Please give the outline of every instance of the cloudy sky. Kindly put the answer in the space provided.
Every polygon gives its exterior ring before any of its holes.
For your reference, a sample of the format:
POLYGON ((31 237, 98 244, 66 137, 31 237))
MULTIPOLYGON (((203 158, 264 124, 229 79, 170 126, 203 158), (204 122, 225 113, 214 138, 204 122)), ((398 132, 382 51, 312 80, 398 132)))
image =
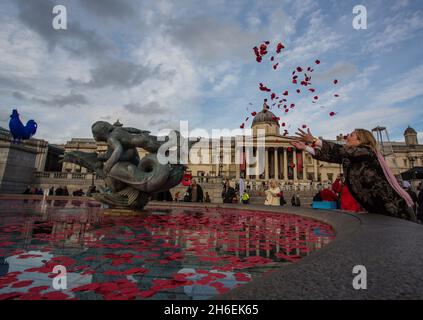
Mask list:
POLYGON ((36 137, 55 143, 65 142, 73 137, 91 137, 90 126, 97 120, 115 121, 118 117, 125 125, 153 131, 178 126, 180 120, 188 120, 190 128, 218 129, 238 127, 252 111, 259 111, 266 94, 257 89, 261 81, 278 93, 290 89, 290 101, 298 106, 287 114, 277 109, 273 111, 290 125, 290 134, 299 125, 308 124, 316 135, 332 138, 358 127, 370 129, 377 125, 386 125, 393 140, 401 140, 404 129, 411 124, 418 132, 423 143, 423 0, 320 1, 274 0, 255 1, 243 0, 12 0, 2 0, 0 4, 0 126, 7 128, 10 110, 17 107, 24 122, 31 118, 38 122, 39 130, 36 137), (297 95, 290 82, 292 70, 298 66, 314 66, 312 85, 319 93, 319 103, 313 105, 308 94, 297 95), (280 41, 287 47, 277 59, 281 66, 275 71, 268 59, 257 64, 252 48, 267 39, 273 47, 280 41), (353 7, 358 4, 366 5, 368 30, 356 30, 352 27, 353 7), (67 7, 67 30, 54 30, 52 9, 58 3, 67 7), (340 81, 335 87, 332 83, 334 78, 340 81), (328 116, 331 111, 338 113, 333 117, 328 116), (313 64, 316 59, 321 61, 320 65, 313 64))

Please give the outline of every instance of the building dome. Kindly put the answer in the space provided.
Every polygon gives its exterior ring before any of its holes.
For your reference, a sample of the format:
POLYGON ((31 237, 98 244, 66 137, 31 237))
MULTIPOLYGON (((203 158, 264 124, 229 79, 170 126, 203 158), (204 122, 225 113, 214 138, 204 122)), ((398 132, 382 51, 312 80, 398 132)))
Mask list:
POLYGON ((405 130, 404 135, 417 135, 417 132, 412 127, 408 126, 409 127, 405 130))
POLYGON ((404 136, 406 144, 406 145, 411 146, 419 145, 418 144, 417 133, 414 129, 409 126, 408 127, 404 132, 404 136))
POLYGON ((276 120, 276 116, 270 111, 265 109, 256 114, 252 122, 252 126, 255 126, 259 124, 268 124, 275 125, 279 127, 280 126, 278 120, 276 120))

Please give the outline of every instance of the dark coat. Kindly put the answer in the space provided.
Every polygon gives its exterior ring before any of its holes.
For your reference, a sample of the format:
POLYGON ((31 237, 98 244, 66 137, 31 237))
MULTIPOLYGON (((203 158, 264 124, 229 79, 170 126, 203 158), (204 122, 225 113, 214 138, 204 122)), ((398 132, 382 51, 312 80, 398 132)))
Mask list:
POLYGON ((420 221, 423 221, 423 189, 419 191, 418 198, 418 202, 417 200, 418 205, 417 212, 417 216, 420 221))
POLYGON ((227 187, 223 202, 226 203, 233 203, 233 199, 235 198, 236 194, 236 193, 235 189, 231 187, 227 187))
POLYGON ((350 147, 344 146, 323 140, 321 149, 316 148, 314 158, 321 161, 342 164, 345 177, 345 182, 349 190, 352 195, 364 209, 370 213, 376 213, 395 217, 410 220, 415 220, 413 209, 409 207, 406 202, 391 186, 385 176, 376 154, 371 148, 366 146, 350 147))
POLYGON ((192 186, 189 186, 187 190, 187 191, 189 195, 189 201, 192 202, 203 202, 204 200, 204 196, 202 187, 198 184, 197 185, 197 199, 192 199, 192 186))

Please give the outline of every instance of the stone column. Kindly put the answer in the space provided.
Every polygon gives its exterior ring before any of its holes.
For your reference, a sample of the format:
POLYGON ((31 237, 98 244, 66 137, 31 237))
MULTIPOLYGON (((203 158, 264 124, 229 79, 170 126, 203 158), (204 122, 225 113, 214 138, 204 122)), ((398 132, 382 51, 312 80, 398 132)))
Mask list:
POLYGON ((313 165, 314 181, 316 182, 318 179, 317 161, 317 160, 313 158, 313 165))
POLYGON ((293 180, 296 181, 297 181, 297 161, 296 154, 297 150, 295 149, 294 148, 293 155, 293 164, 295 165, 293 169, 293 180))
POLYGON ((268 181, 269 179, 269 151, 266 147, 265 152, 265 180, 268 181))
POLYGON ((303 168, 302 166, 303 176, 303 180, 305 181, 307 180, 306 173, 306 165, 305 158, 306 160, 305 154, 306 156, 304 149, 302 152, 302 162, 303 168))
POLYGON ((274 153, 274 171, 275 179, 278 180, 279 180, 278 162, 278 150, 275 146, 274 153))
POLYGON ((287 154, 287 148, 284 148, 283 151, 283 167, 284 181, 288 182, 288 171, 287 154))

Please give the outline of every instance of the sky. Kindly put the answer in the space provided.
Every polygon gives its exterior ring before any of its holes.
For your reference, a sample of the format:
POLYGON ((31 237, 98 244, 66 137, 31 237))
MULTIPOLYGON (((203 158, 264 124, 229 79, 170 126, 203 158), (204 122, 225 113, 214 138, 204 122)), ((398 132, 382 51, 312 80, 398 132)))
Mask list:
POLYGON ((211 129, 236 129, 250 116, 245 126, 251 126, 251 111, 261 111, 263 100, 270 95, 259 90, 259 82, 263 83, 279 94, 290 89, 290 102, 295 102, 296 107, 286 114, 275 107, 271 110, 286 123, 291 135, 299 125, 307 124, 315 135, 333 139, 340 133, 345 134, 358 127, 371 129, 378 125, 387 127, 391 140, 402 141, 405 128, 410 125, 419 133, 419 143, 423 142, 423 0, 318 1, 306 0, 200 0, 2 0, 0 4, 0 126, 7 128, 11 109, 18 109, 23 123, 32 118, 39 124, 36 137, 55 143, 64 143, 72 138, 90 138, 92 123, 99 120, 114 122, 118 119, 125 125, 155 132, 167 128, 179 128, 179 120, 188 121, 190 130, 201 127, 211 135, 211 129), (313 95, 302 93, 297 95, 291 84, 291 72, 298 66, 314 68, 312 82, 320 96, 317 104, 311 103, 313 95), (271 52, 279 41, 286 47, 277 58, 280 66, 274 71, 268 55, 261 64, 256 62, 253 47, 269 40, 271 52), (59 3, 67 8, 67 30, 55 30, 52 26, 54 15, 51 10, 59 3), (353 7, 362 4, 367 8, 367 29, 353 29, 353 7), (332 79, 340 82, 335 86, 332 79))

